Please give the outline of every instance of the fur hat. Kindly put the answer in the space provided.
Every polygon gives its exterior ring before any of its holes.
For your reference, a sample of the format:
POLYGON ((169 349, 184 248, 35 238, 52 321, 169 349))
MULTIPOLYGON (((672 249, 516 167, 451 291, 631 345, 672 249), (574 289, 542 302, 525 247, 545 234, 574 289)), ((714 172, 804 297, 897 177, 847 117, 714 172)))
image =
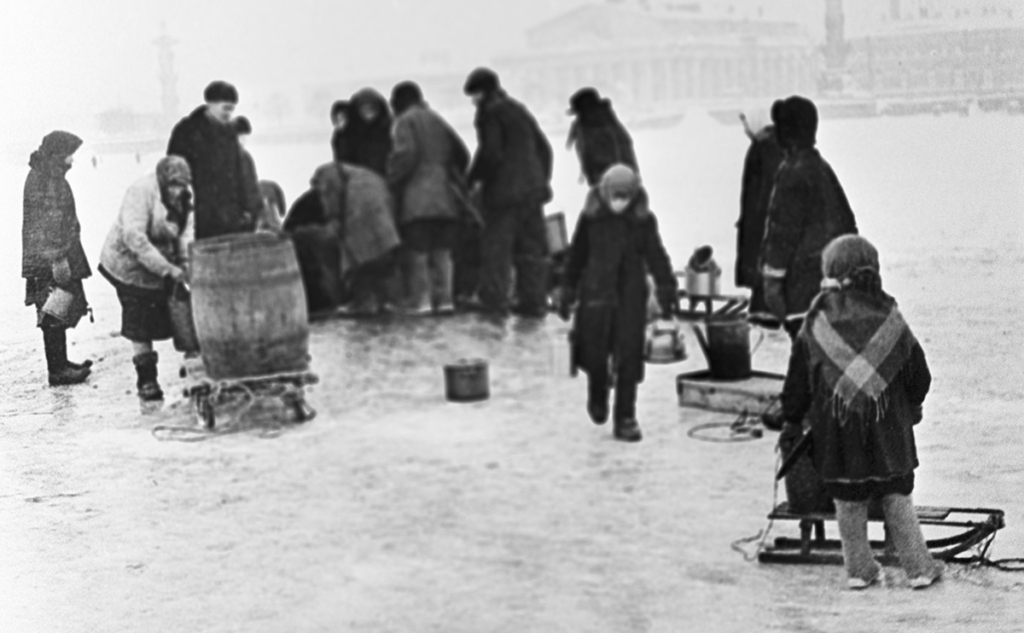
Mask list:
POLYGON ((393 112, 398 115, 404 112, 410 107, 423 102, 423 98, 421 88, 415 82, 409 81, 404 81, 395 85, 391 92, 390 103, 393 112))
POLYGON ((185 159, 176 155, 170 155, 163 158, 157 163, 156 170, 157 179, 161 186, 165 186, 170 184, 191 185, 191 174, 189 166, 185 159))
POLYGON ((500 88, 500 83, 498 75, 491 69, 484 67, 480 67, 473 70, 468 76, 464 86, 464 93, 468 95, 476 93, 481 93, 488 94, 495 91, 500 88))
POLYGON ((591 87, 585 87, 576 91, 569 99, 570 108, 566 113, 571 115, 578 114, 582 112, 590 110, 598 106, 607 104, 609 99, 603 99, 595 88, 591 87))
POLYGON ((237 104, 239 99, 237 90, 233 85, 224 81, 218 80, 210 83, 204 90, 204 99, 206 103, 211 103, 224 102, 237 104))
POLYGON ((816 133, 818 125, 818 115, 816 107, 813 102, 806 98, 794 95, 782 101, 777 101, 772 105, 771 115, 780 143, 784 145, 792 144, 803 147, 813 147, 816 142, 816 133))

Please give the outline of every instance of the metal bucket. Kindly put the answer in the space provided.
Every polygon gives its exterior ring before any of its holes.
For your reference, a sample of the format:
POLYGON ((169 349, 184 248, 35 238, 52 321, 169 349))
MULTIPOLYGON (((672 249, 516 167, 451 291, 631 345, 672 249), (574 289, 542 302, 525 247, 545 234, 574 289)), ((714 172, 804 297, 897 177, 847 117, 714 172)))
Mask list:
POLYGON ((568 240, 564 213, 558 212, 545 217, 546 236, 549 254, 555 255, 565 250, 568 246, 568 240))
POLYGON ((685 287, 687 295, 691 297, 712 297, 720 295, 720 284, 721 270, 717 269, 708 271, 695 271, 688 267, 685 270, 685 287))
POLYGON ((458 402, 471 402, 489 399, 489 389, 488 366, 486 361, 478 359, 461 359, 453 363, 444 366, 446 397, 449 401, 458 402))

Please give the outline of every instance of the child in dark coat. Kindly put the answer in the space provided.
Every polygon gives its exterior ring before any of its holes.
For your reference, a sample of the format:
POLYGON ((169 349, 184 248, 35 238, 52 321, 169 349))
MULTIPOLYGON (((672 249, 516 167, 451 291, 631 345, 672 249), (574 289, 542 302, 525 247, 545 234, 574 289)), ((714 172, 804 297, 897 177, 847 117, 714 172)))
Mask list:
POLYGON ((922 349, 891 297, 882 290, 877 250, 864 238, 848 235, 833 240, 822 253, 822 292, 815 298, 795 342, 781 398, 786 422, 779 444, 799 438, 804 419, 809 419, 813 442, 814 460, 828 493, 834 498, 849 588, 861 590, 883 579, 881 568, 875 560, 867 537, 868 502, 879 500, 902 565, 913 588, 926 588, 941 576, 943 568, 928 551, 913 505, 914 471, 918 463, 913 427, 921 420, 921 407, 932 380, 922 349))
POLYGON ((572 304, 577 303, 574 331, 573 353, 579 365, 588 375, 588 413, 595 424, 603 424, 608 418, 610 388, 615 387, 614 437, 624 441, 639 441, 642 436, 635 413, 637 387, 644 377, 644 345, 647 320, 647 275, 655 279, 657 299, 664 315, 675 314, 678 302, 677 280, 659 234, 655 217, 648 207, 647 196, 633 170, 621 163, 607 169, 598 186, 590 191, 571 240, 559 308, 562 319, 568 319, 572 304))

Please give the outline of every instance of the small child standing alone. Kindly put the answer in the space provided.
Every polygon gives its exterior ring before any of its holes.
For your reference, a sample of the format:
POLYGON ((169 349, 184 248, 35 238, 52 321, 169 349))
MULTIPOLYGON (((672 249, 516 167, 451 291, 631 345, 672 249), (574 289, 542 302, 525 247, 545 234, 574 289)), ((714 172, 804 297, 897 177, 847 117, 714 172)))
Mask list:
POLYGON ((659 233, 655 217, 648 207, 647 195, 634 171, 621 163, 609 168, 588 195, 571 240, 559 307, 560 316, 567 321, 573 304, 577 303, 574 330, 573 354, 579 366, 588 376, 588 413, 595 424, 603 424, 608 420, 610 391, 614 388, 613 434, 616 439, 633 442, 641 440, 642 436, 636 417, 637 386, 644 378, 644 345, 647 320, 648 274, 654 277, 659 305, 665 317, 675 313, 678 303, 677 281, 659 233))

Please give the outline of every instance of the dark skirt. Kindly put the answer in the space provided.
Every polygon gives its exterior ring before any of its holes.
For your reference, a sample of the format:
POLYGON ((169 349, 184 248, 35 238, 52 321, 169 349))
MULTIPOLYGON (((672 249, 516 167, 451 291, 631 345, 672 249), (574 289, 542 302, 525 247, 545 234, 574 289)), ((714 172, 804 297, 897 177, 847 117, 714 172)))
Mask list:
POLYGON ((116 279, 100 265, 99 272, 114 286, 122 311, 121 335, 132 342, 147 342, 170 339, 173 334, 172 322, 168 302, 168 293, 163 289, 150 289, 126 284, 116 279))
POLYGON ((838 482, 824 482, 826 493, 833 498, 844 501, 866 501, 874 499, 879 499, 890 494, 910 495, 913 491, 914 485, 914 473, 912 472, 907 475, 884 480, 870 480, 859 482, 842 483, 838 482))

